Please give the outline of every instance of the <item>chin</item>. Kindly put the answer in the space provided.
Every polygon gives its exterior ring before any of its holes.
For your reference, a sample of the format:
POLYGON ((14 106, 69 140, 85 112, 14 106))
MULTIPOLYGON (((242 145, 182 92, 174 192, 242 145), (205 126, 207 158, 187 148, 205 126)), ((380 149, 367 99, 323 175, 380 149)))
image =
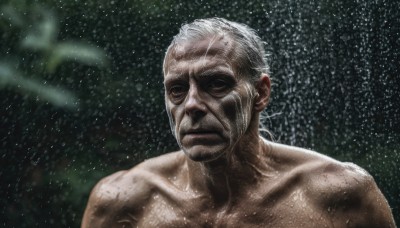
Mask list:
POLYGON ((187 157, 194 161, 199 162, 209 162, 217 159, 223 155, 224 154, 224 150, 219 149, 219 150, 216 148, 211 148, 204 146, 192 146, 192 147, 188 149, 182 148, 187 157))

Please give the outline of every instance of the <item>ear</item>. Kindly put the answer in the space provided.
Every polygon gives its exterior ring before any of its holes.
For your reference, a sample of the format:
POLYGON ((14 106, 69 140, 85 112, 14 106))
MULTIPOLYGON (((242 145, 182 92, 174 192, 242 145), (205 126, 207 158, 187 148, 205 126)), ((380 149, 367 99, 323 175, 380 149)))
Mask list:
POLYGON ((260 78, 256 83, 255 87, 257 92, 255 99, 254 107, 255 111, 260 112, 264 110, 267 105, 269 101, 271 88, 271 82, 269 77, 267 74, 263 73, 260 78))

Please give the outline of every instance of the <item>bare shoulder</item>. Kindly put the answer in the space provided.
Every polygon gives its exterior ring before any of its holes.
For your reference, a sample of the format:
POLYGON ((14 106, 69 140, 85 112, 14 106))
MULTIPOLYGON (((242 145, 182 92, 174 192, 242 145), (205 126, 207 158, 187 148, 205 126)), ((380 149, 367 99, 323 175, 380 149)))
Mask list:
POLYGON ((322 161, 318 162, 308 170, 305 168, 309 174, 309 178, 306 178, 309 187, 307 193, 310 198, 314 197, 315 206, 321 210, 324 210, 328 218, 332 220, 334 224, 341 226, 356 227, 395 227, 392 213, 387 201, 379 189, 371 175, 366 171, 360 167, 352 163, 344 163, 336 161, 322 161))
POLYGON ((171 153, 147 160, 141 163, 129 170, 120 171, 104 178, 98 182, 91 192, 82 223, 82 227, 113 227, 117 225, 121 226, 126 225, 135 225, 133 224, 124 224, 125 221, 137 221, 143 212, 146 206, 151 201, 152 195, 159 190, 159 185, 166 181, 169 175, 173 175, 179 167, 179 161, 182 159, 179 153, 171 153))
POLYGON ((321 211, 326 219, 331 220, 334 225, 338 227, 395 227, 393 216, 387 201, 379 189, 371 175, 364 169, 352 163, 345 162, 341 162, 327 156, 305 149, 277 144, 271 145, 276 151, 281 153, 278 157, 284 163, 288 163, 292 173, 296 173, 300 178, 300 186, 314 210, 321 211))

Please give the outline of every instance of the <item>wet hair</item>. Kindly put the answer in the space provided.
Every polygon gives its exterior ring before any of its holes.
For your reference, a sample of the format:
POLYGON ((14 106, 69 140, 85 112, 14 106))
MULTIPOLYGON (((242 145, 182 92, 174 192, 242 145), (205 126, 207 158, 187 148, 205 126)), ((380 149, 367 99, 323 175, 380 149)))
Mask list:
MULTIPOLYGON (((174 36, 173 40, 168 48, 165 56, 163 69, 165 70, 166 59, 172 50, 180 43, 214 37, 217 35, 227 35, 236 44, 235 48, 233 60, 237 67, 239 75, 245 76, 249 77, 250 82, 255 83, 260 78, 262 73, 270 74, 269 57, 270 56, 265 50, 265 44, 257 34, 255 30, 244 24, 234 22, 221 18, 213 17, 215 18, 202 19, 198 19, 191 23, 185 24, 181 27, 178 34, 174 36)), ((264 136, 274 141, 274 135, 268 130, 264 124, 265 120, 269 120, 269 116, 265 111, 260 113, 259 131, 264 136)))
MULTIPOLYGON (((167 58, 169 52, 178 44, 184 42, 203 39, 217 35, 226 35, 231 38, 236 45, 234 56, 234 60, 240 75, 250 76, 250 80, 254 82, 258 80, 262 73, 266 73, 269 74, 269 66, 267 56, 264 47, 265 44, 257 34, 255 30, 244 24, 239 23, 226 20, 226 19, 213 17, 215 18, 202 19, 198 19, 191 23, 185 24, 181 27, 179 32, 173 39, 167 50, 166 56, 167 58)), ((165 66, 165 59, 164 61, 164 68, 165 66)))

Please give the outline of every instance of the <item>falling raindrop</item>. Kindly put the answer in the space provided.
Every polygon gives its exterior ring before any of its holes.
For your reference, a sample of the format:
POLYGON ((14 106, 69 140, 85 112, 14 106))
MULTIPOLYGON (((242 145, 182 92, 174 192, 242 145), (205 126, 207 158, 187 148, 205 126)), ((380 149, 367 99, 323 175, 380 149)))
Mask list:
POLYGON ((399 75, 400 49, 400 3, 396 1, 305 1, 263 0, 247 1, 188 1, 176 3, 172 1, 127 1, 123 0, 103 1, 52 1, 38 2, 4 1, 0 2, 0 51, 0 174, 3 186, 0 190, 1 224, 6 227, 54 227, 58 220, 61 227, 78 227, 89 193, 98 180, 116 171, 130 168, 146 159, 179 149, 171 133, 164 103, 162 64, 165 51, 181 24, 197 18, 219 16, 247 24, 254 28, 267 43, 270 56, 272 87, 270 103, 265 112, 264 126, 273 134, 276 141, 312 149, 344 161, 354 162, 370 172, 389 202, 399 225, 400 205, 398 191, 400 187, 399 152, 400 132, 400 79, 399 75), (45 208, 59 208, 50 212, 45 208))

